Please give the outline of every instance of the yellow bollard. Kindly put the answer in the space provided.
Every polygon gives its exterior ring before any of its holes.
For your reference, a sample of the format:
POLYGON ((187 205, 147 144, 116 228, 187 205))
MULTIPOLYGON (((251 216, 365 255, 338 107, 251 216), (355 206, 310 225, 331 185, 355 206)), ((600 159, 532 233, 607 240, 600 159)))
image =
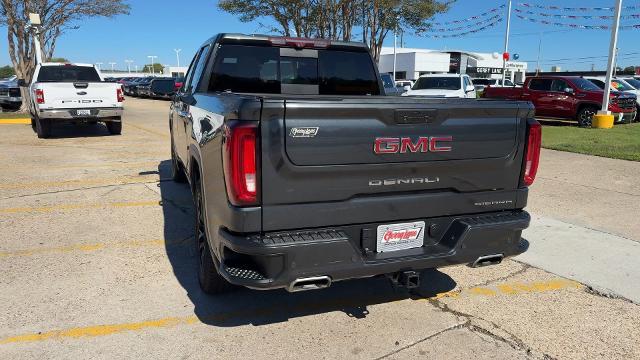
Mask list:
POLYGON ((601 114, 597 114, 593 116, 592 121, 592 127, 594 128, 605 129, 609 129, 613 128, 614 124, 614 116, 612 115, 601 114))

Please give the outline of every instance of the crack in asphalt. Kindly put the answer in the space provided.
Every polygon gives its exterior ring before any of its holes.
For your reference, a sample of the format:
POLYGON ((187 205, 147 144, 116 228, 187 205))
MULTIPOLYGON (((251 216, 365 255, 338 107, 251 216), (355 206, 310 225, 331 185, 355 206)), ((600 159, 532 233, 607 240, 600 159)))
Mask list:
POLYGON ((98 189, 129 185, 136 185, 140 184, 144 185, 163 182, 172 181, 171 179, 160 179, 146 182, 130 182, 92 186, 77 188, 60 190, 43 192, 38 193, 26 194, 4 197, 0 198, 0 200, 5 200, 21 198, 44 195, 52 194, 65 193, 86 190, 98 189))
POLYGON ((449 331, 457 329, 464 328, 469 321, 451 326, 437 332, 419 340, 407 345, 393 351, 377 358, 374 360, 379 360, 387 358, 398 353, 428 340, 436 337, 440 335, 449 331))

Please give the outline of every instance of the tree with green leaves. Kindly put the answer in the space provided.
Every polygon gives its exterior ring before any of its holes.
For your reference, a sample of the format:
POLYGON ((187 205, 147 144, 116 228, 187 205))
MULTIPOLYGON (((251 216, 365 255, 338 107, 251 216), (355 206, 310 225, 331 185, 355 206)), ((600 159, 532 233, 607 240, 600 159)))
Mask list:
MULTIPOLYGON (((111 17, 121 14, 128 14, 130 8, 126 0, 0 0, 0 26, 6 26, 7 30, 8 48, 10 57, 17 76, 30 82, 35 66, 35 47, 33 38, 35 34, 29 30, 29 13, 36 13, 40 15, 41 23, 37 36, 42 48, 43 61, 48 61, 53 56, 58 38, 68 30, 77 29, 82 21, 92 17, 111 17)), ((25 93, 23 88, 23 98, 25 93)))
POLYGON ((363 37, 368 44, 376 61, 379 59, 382 45, 387 35, 396 29, 405 30, 424 31, 430 27, 429 21, 434 15, 447 11, 453 1, 421 0, 220 0, 217 7, 238 17, 244 22, 252 22, 267 19, 274 21, 277 27, 267 27, 268 32, 281 34, 285 36, 312 37, 348 41, 355 40, 354 27, 359 27, 364 32, 363 37))
POLYGON ((67 59, 62 57, 53 57, 48 60, 49 62, 60 63, 69 63, 71 62, 67 59))
POLYGON ((144 65, 143 69, 143 73, 145 72, 152 73, 152 72, 156 74, 163 73, 164 69, 164 67, 162 64, 158 63, 154 63, 152 68, 152 64, 148 64, 144 65), (153 68, 153 72, 152 70, 153 68))
POLYGON ((0 67, 0 78, 7 78, 12 76, 15 75, 15 72, 12 66, 7 65, 5 66, 0 67))

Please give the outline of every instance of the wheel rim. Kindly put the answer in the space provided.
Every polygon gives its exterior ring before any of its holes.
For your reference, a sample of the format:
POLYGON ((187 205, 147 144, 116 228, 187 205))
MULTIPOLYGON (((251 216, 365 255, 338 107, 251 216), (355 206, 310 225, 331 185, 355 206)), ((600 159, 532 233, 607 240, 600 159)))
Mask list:
MULTIPOLYGON (((199 190, 196 194, 196 207, 197 217, 196 234, 195 234, 199 255, 199 271, 200 279, 204 278, 204 264, 206 261, 206 240, 207 242, 205 227, 204 218, 202 210, 202 203, 199 190)), ((197 183, 196 186, 200 186, 197 183)))
POLYGON ((581 123, 584 125, 591 125, 593 117, 596 113, 594 110, 588 109, 586 110, 584 110, 581 114, 581 123))

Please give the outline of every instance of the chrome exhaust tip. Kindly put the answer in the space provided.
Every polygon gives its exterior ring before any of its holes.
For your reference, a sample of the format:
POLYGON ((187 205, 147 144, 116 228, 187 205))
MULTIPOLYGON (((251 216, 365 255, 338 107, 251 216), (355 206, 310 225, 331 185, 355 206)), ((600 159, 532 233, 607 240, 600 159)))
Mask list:
POLYGON ((492 255, 482 256, 477 259, 471 266, 475 268, 480 267, 482 267, 492 265, 496 265, 501 263, 505 255, 501 254, 494 254, 492 255))
POLYGON ((331 285, 332 281, 329 276, 319 276, 315 277, 299 278, 292 282, 286 290, 290 292, 295 292, 311 290, 316 290, 320 289, 327 288, 331 285))

